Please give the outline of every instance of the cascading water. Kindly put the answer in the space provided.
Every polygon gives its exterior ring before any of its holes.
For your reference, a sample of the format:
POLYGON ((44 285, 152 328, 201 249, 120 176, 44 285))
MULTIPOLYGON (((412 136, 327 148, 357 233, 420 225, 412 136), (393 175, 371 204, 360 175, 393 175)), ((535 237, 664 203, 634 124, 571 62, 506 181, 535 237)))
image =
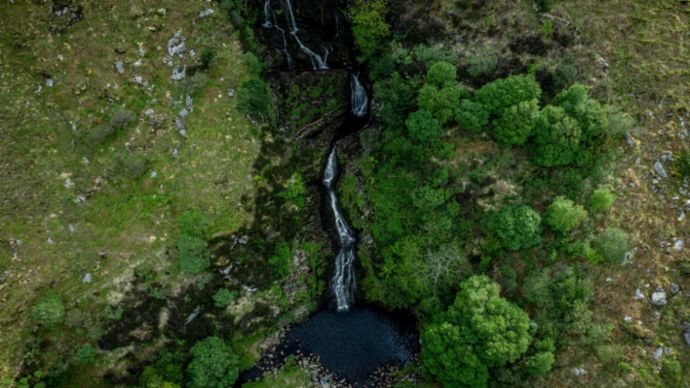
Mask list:
POLYGON ((331 281, 331 286, 335 296, 338 311, 348 311, 354 298, 355 279, 353 266, 355 258, 356 241, 350 228, 340 212, 338 206, 338 201, 335 192, 337 169, 336 147, 334 146, 329 155, 323 175, 323 184, 327 191, 330 207, 334 217, 336 229, 339 237, 340 249, 336 257, 335 269, 335 273, 331 281))
POLYGON ((359 118, 363 117, 366 115, 368 107, 368 99, 365 88, 363 86, 360 82, 357 74, 353 74, 351 81, 351 111, 353 115, 359 118))
POLYGON ((270 1, 272 0, 265 0, 263 5, 264 21, 262 25, 262 27, 267 28, 272 28, 273 26, 273 22, 271 21, 271 17, 272 11, 270 5, 270 1))

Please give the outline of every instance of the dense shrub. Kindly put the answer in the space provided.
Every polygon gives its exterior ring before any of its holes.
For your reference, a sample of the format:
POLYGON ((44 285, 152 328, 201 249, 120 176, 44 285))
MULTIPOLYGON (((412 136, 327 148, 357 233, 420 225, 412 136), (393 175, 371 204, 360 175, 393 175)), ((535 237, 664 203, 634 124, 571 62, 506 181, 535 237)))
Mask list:
POLYGON ((387 0, 373 0, 369 1, 363 0, 355 0, 353 5, 351 5, 349 10, 352 22, 352 32, 357 46, 366 57, 370 56, 381 46, 383 41, 390 34, 390 27, 385 18, 388 8, 388 4, 387 0))
POLYGON ((615 200, 615 196, 611 192, 611 191, 605 188, 600 188, 593 191, 589 199, 589 206, 592 211, 597 212, 602 212, 608 210, 615 200))
POLYGON ((682 385, 683 377, 683 369, 682 365, 678 360, 674 359, 665 359, 662 363, 660 374, 665 383, 669 386, 676 386, 678 387, 682 385))
POLYGON ((214 304, 218 307, 221 308, 225 307, 231 303, 236 297, 237 293, 229 290, 225 288, 221 288, 213 295, 212 299, 214 300, 214 304))
POLYGON ((234 354, 229 346, 221 339, 217 337, 209 337, 196 343, 191 349, 192 360, 187 367, 187 371, 189 378, 189 386, 195 388, 228 388, 232 387, 239 374, 239 358, 234 354))
POLYGON ((606 111, 599 102, 589 97, 586 87, 580 83, 575 83, 556 97, 556 99, 560 107, 562 107, 568 115, 576 121, 581 129, 585 138, 592 140, 607 135, 608 129, 608 116, 606 111))
POLYGON ((536 144, 532 153, 532 157, 536 164, 547 167, 565 165, 574 162, 580 143, 581 130, 576 121, 568 116, 562 108, 549 105, 542 110, 537 120, 535 128, 535 140, 536 144))
POLYGON ((571 200, 561 197, 556 197, 549 207, 546 213, 545 220, 546 223, 555 230, 561 233, 565 233, 569 232, 578 226, 581 222, 587 218, 587 212, 581 205, 577 205, 571 200))
POLYGON ((456 71, 456 67, 452 64, 442 61, 433 63, 428 69, 427 74, 427 83, 428 83, 437 87, 441 87, 449 85, 453 85, 456 81, 457 74, 456 71))
POLYGON ((197 210, 191 210, 184 213, 179 217, 178 222, 179 231, 178 250, 180 258, 180 268, 183 272, 194 273, 199 273, 207 270, 210 266, 210 253, 205 238, 210 222, 206 216, 201 212, 197 210))
POLYGON ((498 119, 493 121, 493 135, 498 141, 508 145, 520 145, 525 143, 532 134, 539 114, 538 100, 530 100, 528 101, 523 101, 515 105, 504 110, 498 119))
POLYGON ((456 109, 460 103, 461 99, 467 95, 467 92, 461 84, 452 84, 444 86, 440 88, 431 84, 426 84, 419 90, 418 101, 418 106, 421 110, 425 110, 429 112, 443 124, 447 123, 454 115, 456 109))
POLYGON ((405 123, 409 136, 413 139, 421 143, 428 143, 439 139, 443 133, 443 129, 440 122, 427 111, 421 109, 420 111, 414 112, 409 115, 405 123))
POLYGON ((139 381, 142 386, 148 388, 174 388, 181 385, 183 377, 184 354, 171 352, 164 349, 157 358, 154 363, 145 367, 140 377, 139 381))
POLYGON ((302 176, 298 173, 294 173, 290 178, 285 185, 284 189, 278 195, 290 205, 295 207, 299 210, 305 207, 305 201, 306 187, 303 180, 302 176))
POLYGON ((528 206, 522 205, 520 206, 506 206, 490 216, 488 222, 488 228, 497 235, 505 246, 512 250, 517 250, 531 247, 537 245, 541 242, 541 218, 538 213, 528 206))
POLYGON ((242 112, 255 119, 264 120, 271 123, 275 120, 275 108, 272 97, 271 89, 269 84, 258 76, 254 76, 242 84, 239 90, 238 97, 238 109, 242 112))
POLYGON ((621 261, 626 253, 632 249, 632 242, 628 233, 618 228, 607 228, 594 240, 594 248, 603 258, 612 262, 617 262, 621 261))
POLYGON ((486 387, 488 383, 488 369, 474 353, 473 346, 464 339, 464 335, 459 327, 447 322, 429 325, 422 331, 421 338, 422 344, 421 357, 426 372, 433 376, 445 386, 452 387, 486 387))
POLYGON ((469 99, 463 99, 455 110, 455 119, 461 128, 469 130, 473 132, 480 132, 489 122, 489 113, 482 104, 469 99))
POLYGON ((32 317, 35 322, 43 326, 49 327, 53 327, 61 323, 63 319, 65 311, 62 300, 59 295, 49 294, 40 298, 36 304, 32 307, 31 312, 32 317))
POLYGON ((528 358, 525 365, 528 373, 533 376, 543 376, 547 374, 551 369, 555 360, 555 355, 551 352, 540 352, 533 355, 528 358))
POLYGON ((84 366, 93 365, 96 361, 97 355, 97 351, 95 347, 89 344, 85 344, 78 348, 73 357, 74 363, 79 366, 84 366))
POLYGON ((383 80, 375 81, 373 88, 373 93, 376 100, 380 101, 382 106, 378 114, 385 126, 394 128, 402 126, 409 111, 413 110, 416 105, 417 87, 417 82, 414 80, 405 80, 395 71, 391 77, 383 80))
POLYGON ((268 262, 278 280, 282 279, 288 275, 292 268, 293 258, 295 252, 291 244, 284 242, 279 242, 276 247, 275 252, 269 259, 268 262))
POLYGON ((475 97, 476 101, 482 104, 492 116, 496 116, 501 114, 505 109, 524 101, 539 100, 541 93, 540 85, 530 76, 511 76, 506 78, 496 80, 486 84, 476 92, 475 97))

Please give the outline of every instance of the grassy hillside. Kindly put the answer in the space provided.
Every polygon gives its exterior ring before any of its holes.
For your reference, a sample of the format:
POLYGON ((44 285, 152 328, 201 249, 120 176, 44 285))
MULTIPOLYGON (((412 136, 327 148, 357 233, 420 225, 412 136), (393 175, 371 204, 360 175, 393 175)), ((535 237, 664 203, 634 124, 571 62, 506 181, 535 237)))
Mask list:
POLYGON ((259 149, 251 123, 235 109, 237 97, 231 96, 248 74, 236 34, 215 2, 161 0, 157 1, 102 1, 79 4, 64 2, 0 4, 0 75, 0 274, 0 376, 11 377, 21 368, 23 348, 32 331, 31 306, 39 296, 50 292, 61 295, 67 311, 76 310, 92 315, 101 314, 105 301, 116 302, 126 288, 134 267, 141 262, 153 263, 158 268, 170 267, 169 255, 177 235, 176 216, 193 207, 210 215, 213 232, 232 232, 251 219, 243 200, 252 198, 252 165, 259 149), (184 52, 169 56, 169 42, 177 32, 184 38, 184 52), (175 121, 182 109, 186 109, 186 136, 181 135, 175 121), (185 80, 172 80, 173 66, 187 65, 185 80), (190 107, 185 97, 190 93, 192 98, 190 107))

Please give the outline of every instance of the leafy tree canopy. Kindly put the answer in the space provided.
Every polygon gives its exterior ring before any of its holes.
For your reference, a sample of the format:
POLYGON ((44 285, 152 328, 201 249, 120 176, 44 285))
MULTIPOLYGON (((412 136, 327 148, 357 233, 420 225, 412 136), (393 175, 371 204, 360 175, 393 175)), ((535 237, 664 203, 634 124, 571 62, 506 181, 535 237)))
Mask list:
POLYGON ((528 206, 523 205, 517 206, 508 206, 504 207, 489 217, 488 226, 489 230, 495 232, 504 245, 513 250, 517 250, 531 247, 537 245, 541 242, 541 217, 537 212, 528 206))
POLYGON ((221 339, 217 337, 209 337, 196 343, 191 349, 192 360, 186 369, 189 376, 189 386, 195 388, 209 387, 218 388, 228 388, 232 387, 239 374, 239 358, 234 354, 229 346, 221 339))

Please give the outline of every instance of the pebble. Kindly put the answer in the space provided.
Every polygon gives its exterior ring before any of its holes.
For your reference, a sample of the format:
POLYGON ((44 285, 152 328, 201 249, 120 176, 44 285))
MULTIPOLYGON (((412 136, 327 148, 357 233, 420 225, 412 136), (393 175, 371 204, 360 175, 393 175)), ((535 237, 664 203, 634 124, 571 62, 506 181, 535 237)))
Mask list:
POLYGON ((651 303, 656 306, 662 306, 666 304, 667 303, 666 298, 666 293, 663 291, 657 291, 652 294, 651 299, 651 303))
POLYGON ((572 370, 576 377, 577 376, 582 376, 587 374, 587 372, 584 368, 578 367, 580 368, 573 368, 572 370))
POLYGON ((124 65, 122 61, 116 61, 114 64, 116 71, 120 74, 124 74, 124 65))
POLYGON ((209 16, 213 14, 214 12, 214 10, 210 8, 207 9, 202 11, 198 14, 199 18, 201 18, 209 16))
POLYGON ((54 83, 54 80, 52 78, 48 78, 47 80, 46 78, 46 86, 49 87, 53 87, 54 83))
POLYGON ((83 278, 82 282, 85 283, 91 283, 92 279, 92 275, 90 273, 86 273, 83 278))
POLYGON ((654 164, 654 169, 657 175, 661 178, 667 178, 668 176, 663 166, 660 161, 657 160, 654 164))
POLYGON ((73 187, 74 185, 69 177, 67 177, 64 184, 65 188, 69 189, 73 187))
POLYGON ((641 292, 639 288, 635 290, 634 300, 644 300, 645 298, 644 294, 641 292))
POLYGON ((673 295, 677 294, 680 290, 680 289, 679 285, 675 283, 671 283, 670 287, 670 291, 672 295, 673 295))

